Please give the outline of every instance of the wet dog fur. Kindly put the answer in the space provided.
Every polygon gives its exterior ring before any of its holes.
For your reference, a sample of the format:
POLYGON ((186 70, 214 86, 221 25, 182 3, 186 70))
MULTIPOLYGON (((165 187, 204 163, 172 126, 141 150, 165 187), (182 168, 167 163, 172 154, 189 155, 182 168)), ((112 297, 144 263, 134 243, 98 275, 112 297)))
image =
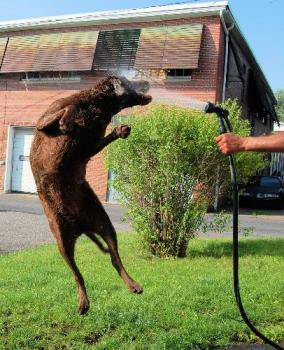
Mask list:
POLYGON ((116 232, 102 204, 86 180, 86 167, 90 158, 99 152, 106 146, 119 138, 127 138, 130 133, 130 127, 126 125, 119 126, 105 136, 106 130, 113 116, 123 109, 137 105, 147 105, 152 99, 146 93, 149 87, 148 83, 144 82, 133 83, 124 78, 111 76, 104 79, 92 88, 55 101, 50 106, 37 122, 35 136, 31 150, 30 158, 32 170, 38 190, 38 194, 48 219, 50 228, 56 240, 60 253, 72 271, 78 287, 79 299, 78 313, 83 314, 89 310, 89 301, 84 281, 74 259, 74 252, 76 240, 81 234, 87 235, 103 251, 110 254, 111 260, 113 265, 129 290, 134 293, 142 293, 143 288, 128 275, 121 261, 118 251, 116 232), (99 241, 98 236, 106 243, 107 248, 99 241))

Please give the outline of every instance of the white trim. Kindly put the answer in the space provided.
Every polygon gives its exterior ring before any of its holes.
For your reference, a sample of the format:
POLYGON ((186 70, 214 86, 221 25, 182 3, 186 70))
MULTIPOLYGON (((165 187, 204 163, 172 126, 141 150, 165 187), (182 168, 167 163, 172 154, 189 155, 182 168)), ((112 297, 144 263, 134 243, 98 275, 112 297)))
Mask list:
POLYGON ((15 127, 11 126, 8 126, 8 134, 6 148, 6 160, 5 165, 6 163, 4 182, 4 192, 10 192, 11 190, 11 185, 12 167, 12 163, 13 147, 13 143, 15 131, 15 127))
POLYGON ((217 15, 228 6, 228 1, 210 1, 212 2, 194 3, 186 3, 162 6, 155 6, 146 8, 138 9, 118 10, 97 12, 80 14, 46 17, 8 21, 0 22, 0 32, 16 30, 22 30, 40 28, 49 28, 94 25, 106 23, 110 24, 115 23, 139 22, 144 21, 163 20, 171 18, 189 17, 210 15, 217 15))

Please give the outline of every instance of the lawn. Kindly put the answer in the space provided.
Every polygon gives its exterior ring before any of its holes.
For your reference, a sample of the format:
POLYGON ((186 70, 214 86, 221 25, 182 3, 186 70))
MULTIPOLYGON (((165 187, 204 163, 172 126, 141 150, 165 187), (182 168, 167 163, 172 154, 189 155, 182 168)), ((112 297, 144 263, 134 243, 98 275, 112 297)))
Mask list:
MULTIPOLYGON (((202 240, 196 239, 190 242, 187 259, 162 259, 151 257, 139 246, 137 234, 120 234, 119 238, 121 255, 127 269, 145 288, 143 295, 133 295, 129 293, 109 262, 109 257, 98 251, 92 242, 82 239, 77 244, 77 261, 85 278, 91 303, 91 309, 86 316, 77 316, 77 296, 75 284, 71 274, 64 264, 54 245, 45 246, 0 257, 0 350, 36 350, 135 349, 139 350, 186 349, 228 349, 228 345, 240 343, 255 343, 259 341, 241 320, 235 305, 232 289, 231 241, 223 239, 213 240, 202 240)), ((250 317, 258 328, 274 341, 284 340, 284 239, 246 239, 240 242, 241 255, 240 262, 241 291, 244 305, 250 317)))

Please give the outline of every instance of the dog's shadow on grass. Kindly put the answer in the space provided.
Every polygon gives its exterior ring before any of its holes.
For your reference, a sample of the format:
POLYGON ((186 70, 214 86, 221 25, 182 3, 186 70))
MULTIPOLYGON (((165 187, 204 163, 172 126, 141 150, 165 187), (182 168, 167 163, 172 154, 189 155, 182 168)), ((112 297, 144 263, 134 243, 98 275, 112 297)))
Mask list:
MULTIPOLYGON (((265 256, 284 257, 284 239, 263 239, 259 240, 253 239, 249 239, 247 240, 239 242, 239 257, 256 256, 265 256)), ((226 242, 217 240, 209 242, 206 246, 202 245, 202 247, 194 247, 194 245, 191 247, 189 242, 188 256, 191 258, 200 257, 209 257, 216 258, 227 257, 232 256, 233 250, 233 243, 228 241, 226 242)))

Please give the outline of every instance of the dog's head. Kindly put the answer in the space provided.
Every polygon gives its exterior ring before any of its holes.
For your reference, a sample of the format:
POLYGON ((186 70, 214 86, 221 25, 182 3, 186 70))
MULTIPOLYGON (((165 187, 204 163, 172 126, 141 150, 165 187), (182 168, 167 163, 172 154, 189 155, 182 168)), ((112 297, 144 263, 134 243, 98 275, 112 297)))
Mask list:
POLYGON ((144 81, 137 81, 133 82, 123 77, 110 76, 100 82, 94 89, 94 103, 100 110, 101 114, 110 115, 112 116, 116 114, 120 111, 126 108, 138 105, 146 105, 152 101, 152 97, 146 94, 150 86, 148 82, 144 81))
POLYGON ((43 130, 48 129, 53 126, 59 125, 59 129, 66 134, 78 130, 94 129, 104 127, 110 123, 112 117, 123 109, 137 105, 145 105, 151 102, 151 96, 146 94, 149 89, 149 84, 145 81, 131 82, 125 78, 113 76, 109 76, 101 81, 91 89, 82 91, 78 94, 65 99, 58 100, 54 102, 40 120, 37 126, 38 130, 43 130))

